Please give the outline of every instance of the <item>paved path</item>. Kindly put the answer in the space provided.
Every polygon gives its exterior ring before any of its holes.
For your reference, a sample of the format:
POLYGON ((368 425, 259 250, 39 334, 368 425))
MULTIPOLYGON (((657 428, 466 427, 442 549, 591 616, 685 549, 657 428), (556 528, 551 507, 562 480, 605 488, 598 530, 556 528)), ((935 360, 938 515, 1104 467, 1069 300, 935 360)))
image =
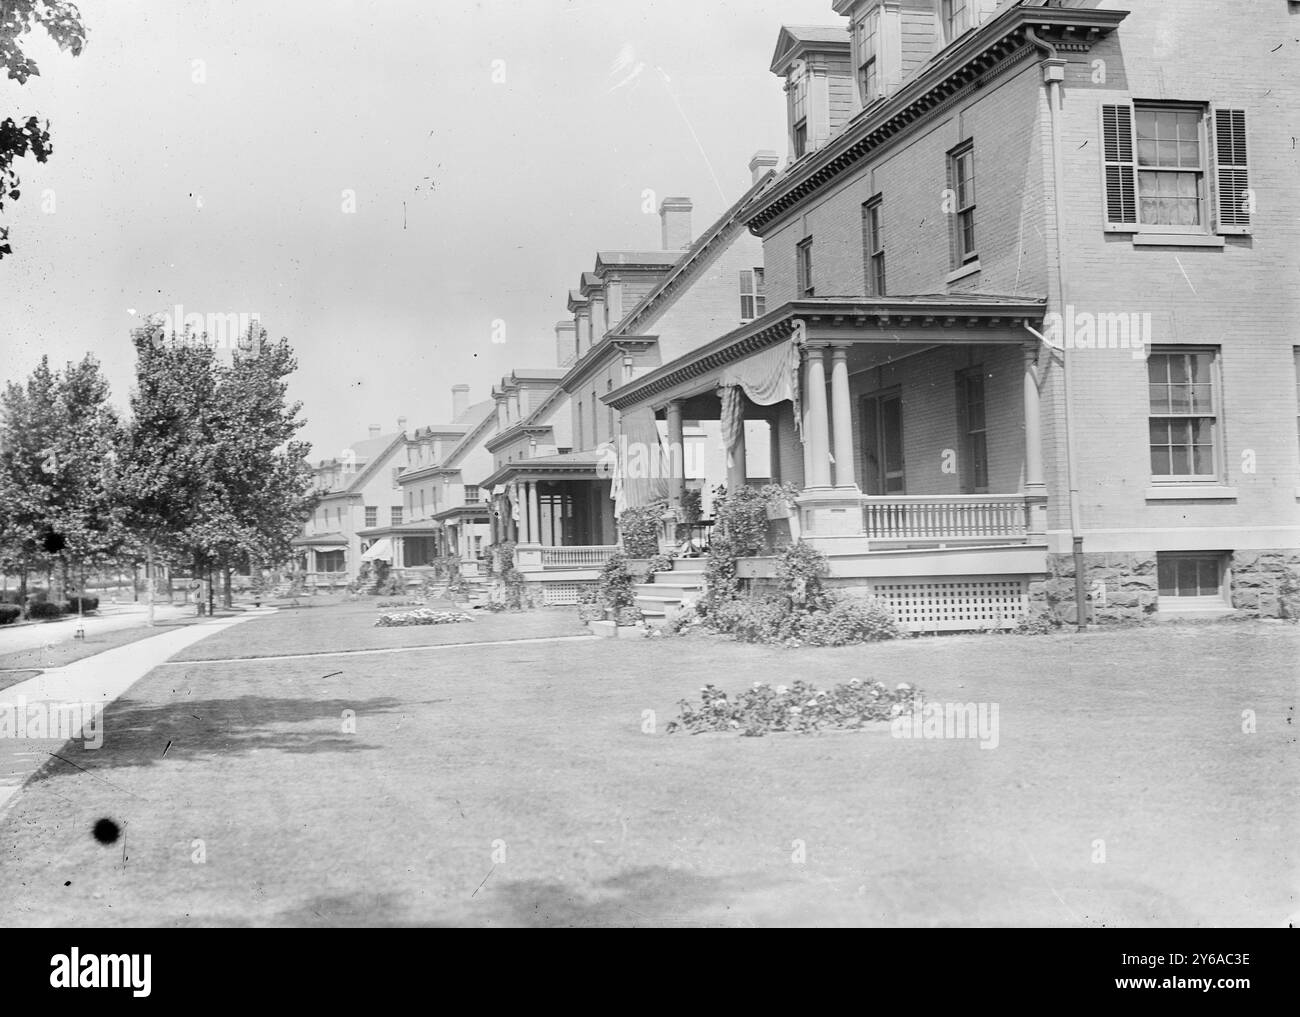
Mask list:
MULTIPOLYGON (((79 625, 84 625, 87 636, 143 625, 147 622, 147 604, 104 605, 98 614, 79 618, 74 615, 61 620, 14 627, 8 626, 0 627, 0 654, 60 644, 72 640, 79 625)), ((156 620, 161 622, 195 616, 194 605, 179 605, 157 604, 155 608, 156 620)))
MULTIPOLYGON (((23 734, 50 731, 35 726, 40 719, 57 716, 50 704, 77 704, 79 708, 65 717, 93 718, 92 705, 101 710, 122 695, 143 676, 186 647, 218 631, 259 616, 257 611, 236 617, 215 619, 164 631, 155 636, 106 651, 49 671, 0 691, 0 813, 25 782, 68 739, 67 727, 63 737, 18 737, 23 734)), ((97 725, 92 723, 83 730, 81 722, 71 720, 71 737, 93 742, 103 730, 103 717, 97 725)))

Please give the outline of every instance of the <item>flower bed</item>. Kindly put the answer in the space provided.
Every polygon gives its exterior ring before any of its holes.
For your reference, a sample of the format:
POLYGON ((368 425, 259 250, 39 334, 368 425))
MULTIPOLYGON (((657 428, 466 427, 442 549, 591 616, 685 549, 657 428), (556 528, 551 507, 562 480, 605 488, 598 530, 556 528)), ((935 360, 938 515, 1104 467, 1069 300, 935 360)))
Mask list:
POLYGON ((700 707, 692 707, 686 699, 679 702, 680 717, 667 726, 668 733, 684 730, 692 734, 720 731, 755 737, 774 732, 814 733, 821 728, 855 730, 873 722, 889 721, 896 716, 911 712, 924 701, 923 693, 907 684, 900 682, 892 692, 882 683, 853 679, 830 690, 819 690, 810 683, 799 681, 774 687, 759 681, 733 700, 712 684, 702 687, 700 707))
POLYGON ((381 615, 375 623, 376 627, 392 627, 445 624, 468 622, 472 620, 468 615, 454 611, 438 611, 427 609, 381 615))
POLYGON ((406 599, 404 600, 381 600, 375 606, 380 609, 384 608, 403 607, 424 607, 425 601, 421 599, 406 599))

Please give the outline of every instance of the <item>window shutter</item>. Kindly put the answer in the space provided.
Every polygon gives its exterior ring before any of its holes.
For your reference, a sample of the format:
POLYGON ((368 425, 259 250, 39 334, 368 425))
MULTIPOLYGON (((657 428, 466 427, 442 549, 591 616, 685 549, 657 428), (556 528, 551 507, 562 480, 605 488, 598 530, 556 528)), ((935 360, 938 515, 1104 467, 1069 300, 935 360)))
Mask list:
POLYGON ((1248 193, 1249 189, 1245 111, 1238 109, 1216 109, 1214 114, 1215 172, 1217 204, 1217 231, 1222 234, 1243 234, 1251 232, 1251 217, 1248 193))
POLYGON ((1133 132, 1133 113, 1131 105, 1103 105, 1101 109, 1105 183, 1107 229, 1120 229, 1137 226, 1137 195, 1133 132))

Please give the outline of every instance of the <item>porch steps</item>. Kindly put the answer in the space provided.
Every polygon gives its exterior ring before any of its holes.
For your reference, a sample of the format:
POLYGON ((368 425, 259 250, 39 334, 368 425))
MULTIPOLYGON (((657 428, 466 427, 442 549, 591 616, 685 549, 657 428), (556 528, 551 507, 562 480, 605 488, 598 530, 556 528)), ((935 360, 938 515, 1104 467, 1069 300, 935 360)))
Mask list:
POLYGON ((680 608, 685 600, 695 601, 703 594, 705 583, 705 560, 701 558, 691 559, 674 559, 672 571, 656 573, 656 582, 639 584, 634 587, 636 599, 635 603, 650 624, 665 622, 670 611, 680 608))

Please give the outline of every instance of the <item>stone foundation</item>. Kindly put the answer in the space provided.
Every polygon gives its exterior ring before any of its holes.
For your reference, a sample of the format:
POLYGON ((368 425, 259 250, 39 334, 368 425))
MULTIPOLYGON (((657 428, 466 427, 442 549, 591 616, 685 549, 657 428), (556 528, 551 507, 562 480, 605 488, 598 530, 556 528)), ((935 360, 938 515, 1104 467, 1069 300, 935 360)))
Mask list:
MULTIPOLYGON (((1141 621, 1155 613, 1158 605, 1157 559, 1154 552, 1109 552, 1084 554, 1086 589, 1090 620, 1100 624, 1141 621)), ((1231 555, 1229 581, 1233 608, 1242 616, 1270 618, 1300 618, 1300 550, 1237 551, 1231 555)), ((1073 556, 1069 554, 1048 555, 1049 574, 1029 583, 1031 611, 1049 611, 1068 625, 1076 623, 1073 556)))
POLYGON ((1231 561, 1231 574, 1232 606, 1240 612, 1254 617, 1300 619, 1300 550, 1255 550, 1234 552, 1231 561))

